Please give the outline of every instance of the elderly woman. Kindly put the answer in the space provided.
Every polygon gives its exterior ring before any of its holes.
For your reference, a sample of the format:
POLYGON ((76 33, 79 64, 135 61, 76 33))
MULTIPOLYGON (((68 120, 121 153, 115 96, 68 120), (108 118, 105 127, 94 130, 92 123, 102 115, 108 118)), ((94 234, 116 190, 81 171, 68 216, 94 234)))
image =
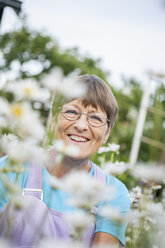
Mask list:
MULTIPOLYGON (((70 236, 67 224, 63 214, 71 210, 67 203, 67 194, 61 190, 52 190, 47 176, 52 175, 62 179, 71 169, 83 170, 101 183, 114 187, 115 191, 115 198, 109 200, 109 205, 120 210, 121 214, 126 214, 129 210, 129 201, 128 192, 125 186, 117 179, 110 175, 106 175, 100 168, 90 161, 91 156, 95 154, 100 146, 106 142, 117 118, 118 108, 116 101, 110 89, 105 82, 96 76, 85 75, 77 78, 77 81, 85 86, 85 93, 83 97, 73 99, 63 105, 57 119, 55 126, 55 135, 57 140, 62 140, 65 145, 74 145, 78 147, 79 151, 78 155, 69 156, 65 156, 57 168, 55 161, 56 152, 53 147, 49 152, 49 159, 47 165, 42 167, 37 167, 33 164, 30 165, 29 171, 19 174, 18 181, 23 190, 24 194, 28 194, 28 201, 34 204, 26 210, 29 219, 32 223, 33 229, 26 222, 24 214, 22 211, 14 213, 16 217, 12 223, 12 227, 9 233, 9 240, 16 245, 30 247, 37 244, 41 237, 48 237, 66 240, 70 241, 70 236), (40 234, 35 233, 35 226, 40 226, 40 234), (40 200, 43 196, 43 201, 40 200)), ((102 244, 114 245, 118 247, 125 245, 125 232, 126 224, 101 217, 96 212, 95 225, 83 235, 83 239, 87 246, 92 246, 96 244, 102 244)), ((1 237, 7 233, 7 221, 11 216, 10 209, 8 212, 8 217, 6 217, 7 199, 1 201, 1 206, 0 231, 1 237)), ((4 166, 7 157, 1 158, 1 166, 4 166)), ((10 173, 11 180, 15 180, 16 176, 14 173, 10 173)), ((98 203, 98 207, 102 207, 102 203, 98 203)), ((24 197, 20 196, 20 201, 24 197)))

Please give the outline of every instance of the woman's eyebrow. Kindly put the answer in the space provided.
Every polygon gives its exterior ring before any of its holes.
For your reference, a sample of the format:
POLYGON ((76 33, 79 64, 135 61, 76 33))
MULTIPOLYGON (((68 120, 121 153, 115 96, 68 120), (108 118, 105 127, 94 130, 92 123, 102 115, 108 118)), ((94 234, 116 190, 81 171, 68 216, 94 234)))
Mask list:
MULTIPOLYGON (((90 109, 86 112, 88 113, 100 113, 101 114, 103 112, 100 112, 95 108, 91 109, 90 111, 90 109)), ((81 110, 80 106, 74 103, 73 103, 72 107, 73 106, 77 108, 81 111, 81 110)), ((83 111, 82 110, 82 112, 83 112, 83 111)))

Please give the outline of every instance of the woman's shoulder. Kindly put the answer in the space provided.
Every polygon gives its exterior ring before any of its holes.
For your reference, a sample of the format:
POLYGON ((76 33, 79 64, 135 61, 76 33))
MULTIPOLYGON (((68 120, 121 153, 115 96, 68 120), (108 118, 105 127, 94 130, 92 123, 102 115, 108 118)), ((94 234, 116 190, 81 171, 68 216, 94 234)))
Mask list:
POLYGON ((128 212, 130 208, 130 201, 129 192, 127 188, 124 183, 120 181, 120 180, 113 176, 108 174, 107 176, 106 174, 107 180, 107 185, 113 187, 114 191, 114 197, 112 197, 111 204, 115 206, 120 206, 118 207, 122 210, 120 211, 128 212))
POLYGON ((114 186, 120 193, 127 194, 129 193, 127 188, 123 182, 122 182, 117 178, 116 177, 109 174, 106 174, 106 177, 107 185, 112 186, 114 186))
MULTIPOLYGON (((92 164, 93 172, 95 167, 97 169, 97 173, 104 175, 106 178, 106 185, 111 186, 117 189, 122 193, 124 193, 128 194, 128 190, 124 184, 123 182, 122 182, 114 176, 113 176, 110 174, 106 174, 102 168, 97 165, 93 163, 92 164)), ((93 173, 94 175, 94 172, 93 173)))
POLYGON ((114 196, 112 197, 110 197, 110 204, 116 206, 120 206, 120 208, 126 210, 124 211, 129 211, 130 207, 129 191, 128 190, 124 183, 122 182, 117 178, 116 177, 109 174, 106 174, 101 168, 96 165, 95 165, 100 173, 104 174, 106 177, 106 185, 110 187, 112 187, 113 192, 114 196))

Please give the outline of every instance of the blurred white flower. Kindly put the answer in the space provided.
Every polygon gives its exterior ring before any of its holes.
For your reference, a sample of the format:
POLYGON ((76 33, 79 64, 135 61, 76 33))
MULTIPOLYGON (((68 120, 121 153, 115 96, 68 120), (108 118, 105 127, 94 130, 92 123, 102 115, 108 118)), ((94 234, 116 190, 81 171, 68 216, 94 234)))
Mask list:
POLYGON ((38 85, 38 84, 35 79, 29 78, 31 79, 27 79, 16 81, 18 82, 13 82, 9 83, 6 87, 6 91, 13 93, 16 97, 17 100, 22 100, 22 99, 43 101, 44 100, 43 98, 44 94, 44 89, 41 89, 38 85))
POLYGON ((41 80, 43 85, 47 88, 54 93, 55 92, 56 92, 62 83, 62 82, 64 78, 62 70, 60 67, 56 67, 53 69, 47 74, 43 76, 42 80, 41 80))
POLYGON ((11 142, 18 141, 18 137, 15 135, 11 133, 7 134, 4 134, 2 137, 2 142, 5 147, 10 143, 8 142, 11 142))
POLYGON ((70 173, 63 179, 63 190, 69 193, 71 197, 70 198, 68 204, 74 205, 75 206, 79 208, 83 208, 83 207, 89 210, 101 200, 107 199, 107 195, 108 193, 108 198, 112 197, 113 198, 114 196, 112 192, 114 192, 113 188, 112 188, 100 183, 99 181, 89 176, 87 172, 81 171, 74 171, 70 173))
POLYGON ((152 216, 157 216, 155 215, 163 216, 164 212, 165 213, 162 203, 147 202, 145 206, 145 209, 146 213, 150 214, 152 216))
POLYGON ((128 164, 127 164, 123 162, 122 162, 117 161, 113 163, 111 162, 105 163, 102 167, 102 168, 105 172, 105 173, 113 175, 118 175, 124 173, 128 168, 128 164))
POLYGON ((3 248, 13 248, 13 245, 10 244, 9 241, 1 237, 0 238, 0 247, 3 248))
POLYGON ((119 151, 120 145, 112 143, 112 144, 109 143, 107 147, 100 147, 98 150, 99 155, 100 153, 109 152, 109 151, 118 153, 119 151))
POLYGON ((77 147, 73 145, 67 145, 61 140, 55 140, 52 146, 49 150, 50 154, 51 153, 55 152, 54 153, 53 157, 54 163, 58 164, 63 160, 64 156, 68 156, 75 157, 79 155, 79 151, 78 147, 77 147))
POLYGON ((85 89, 83 85, 77 82, 76 78, 65 78, 61 86, 60 92, 67 98, 71 98, 69 99, 75 98, 79 98, 83 97, 83 96, 85 93, 85 89))
POLYGON ((124 216, 122 216, 120 210, 116 208, 108 206, 103 206, 100 211, 99 214, 100 216, 108 218, 112 220, 114 220, 120 222, 125 220, 127 218, 124 216))
POLYGON ((5 118, 2 116, 0 116, 0 128, 3 128, 7 127, 8 124, 6 118, 5 118))
POLYGON ((75 237, 80 236, 85 229, 93 223, 94 219, 94 217, 93 216, 86 213, 85 211, 81 210, 77 210, 73 212, 69 212, 64 215, 66 219, 69 224, 71 232, 71 235, 75 237))
POLYGON ((1 116, 5 116, 9 114, 10 113, 9 104, 5 99, 1 98, 0 99, 0 114, 1 116))
POLYGON ((152 165, 137 165, 133 168, 132 172, 134 176, 139 178, 142 179, 147 180, 149 182, 163 182, 163 181, 165 178, 165 167, 160 165, 155 166, 151 164, 152 165))
POLYGON ((110 151, 110 148, 108 147, 103 147, 105 146, 101 147, 100 147, 97 152, 99 153, 97 154, 105 153, 110 151))
POLYGON ((47 159, 47 157, 46 152, 34 143, 34 140, 30 139, 25 140, 23 141, 19 141, 16 136, 9 135, 3 135, 1 141, 2 147, 5 153, 7 153, 10 159, 15 162, 18 163, 20 162, 21 163, 31 160, 38 161, 42 161, 44 164, 47 159))
POLYGON ((133 190, 131 190, 129 196, 130 194, 130 200, 131 204, 136 203, 142 198, 142 189, 138 186, 135 187, 131 189, 133 190))
POLYGON ((147 216, 146 219, 148 222, 155 224, 156 222, 157 221, 153 218, 149 216, 147 216))
POLYGON ((54 93, 57 92, 63 95, 64 97, 69 98, 82 97, 85 92, 85 89, 82 84, 78 83, 77 84, 76 78, 72 77, 74 78, 68 77, 64 78, 62 70, 60 68, 56 67, 56 68, 52 70, 49 74, 45 75, 42 80, 43 85, 49 89, 50 91, 54 93))
POLYGON ((17 196, 21 194, 21 189, 19 185, 17 184, 19 183, 14 182, 16 183, 11 182, 7 176, 6 176, 2 178, 1 177, 1 182, 2 182, 4 186, 5 192, 7 192, 7 195, 10 200, 15 198, 17 196))
POLYGON ((136 120, 138 113, 137 114, 137 109, 134 107, 133 107, 129 110, 128 115, 128 117, 133 120, 136 120))
POLYGON ((125 239, 126 243, 131 243, 131 238, 128 236, 126 236, 125 239))
POLYGON ((43 125, 41 123, 39 119, 39 116, 37 112, 32 110, 31 105, 28 103, 13 103, 8 105, 9 111, 6 116, 8 123, 9 128, 14 132, 15 132, 22 137, 24 137, 25 138, 30 136, 38 141, 41 141, 44 137, 45 133, 45 129, 43 125))
POLYGON ((139 221, 141 217, 141 216, 145 216, 144 212, 142 210, 141 212, 137 209, 131 209, 128 214, 127 218, 128 220, 131 225, 137 225, 137 224, 139 221))
POLYGON ((27 199, 26 197, 20 196, 16 196, 18 197, 13 197, 12 202, 11 202, 13 206, 16 210, 24 209, 28 209, 29 208, 31 204, 30 203, 27 199))
POLYGON ((52 188, 55 189, 61 189, 63 186, 62 181, 56 177, 54 176, 52 176, 49 178, 49 182, 52 188))
POLYGON ((83 246, 82 242, 74 241, 64 241, 56 239, 42 239, 36 247, 37 248, 56 248, 54 247, 63 248, 87 248, 83 246))
POLYGON ((161 189, 163 187, 161 185, 155 184, 153 186, 152 184, 152 189, 155 190, 161 189))
POLYGON ((53 144, 53 149, 54 147, 57 152, 58 153, 59 153, 69 156, 77 156, 79 155, 79 151, 78 147, 77 147, 73 145, 65 145, 65 143, 61 140, 55 140, 55 142, 53 144))

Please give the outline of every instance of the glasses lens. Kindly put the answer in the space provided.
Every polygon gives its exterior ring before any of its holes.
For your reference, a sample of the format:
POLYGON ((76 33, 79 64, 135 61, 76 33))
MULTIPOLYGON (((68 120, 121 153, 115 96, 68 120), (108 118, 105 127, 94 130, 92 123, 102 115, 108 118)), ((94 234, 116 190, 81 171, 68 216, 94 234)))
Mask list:
POLYGON ((71 106, 65 106, 67 107, 63 107, 62 112, 63 116, 67 119, 70 120, 74 120, 78 119, 80 115, 80 111, 77 109, 71 106))
POLYGON ((88 115, 88 119, 90 124, 94 126, 101 126, 105 124, 106 122, 106 118, 103 114, 95 113, 91 113, 89 114, 88 115))

